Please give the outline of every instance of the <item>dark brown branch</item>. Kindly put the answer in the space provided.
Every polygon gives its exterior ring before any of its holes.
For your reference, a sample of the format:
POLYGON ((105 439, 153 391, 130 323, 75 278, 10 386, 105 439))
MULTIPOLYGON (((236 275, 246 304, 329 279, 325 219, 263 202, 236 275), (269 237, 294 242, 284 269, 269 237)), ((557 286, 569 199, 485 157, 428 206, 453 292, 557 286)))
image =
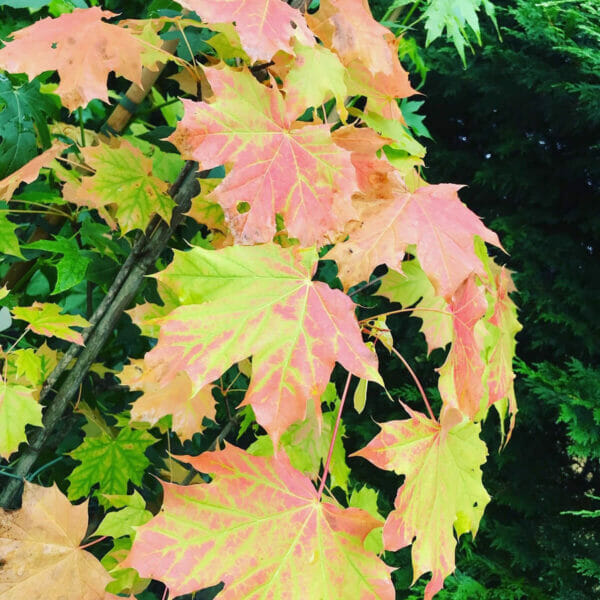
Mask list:
POLYGON ((94 325, 85 332, 86 345, 83 349, 72 345, 46 383, 43 390, 44 398, 74 356, 79 355, 76 362, 45 411, 43 420, 44 428, 35 430, 30 437, 30 444, 20 457, 13 474, 23 479, 11 478, 0 494, 0 506, 11 509, 16 505, 22 488, 22 480, 27 476, 57 424, 63 416, 89 368, 94 361, 112 332, 125 309, 129 307, 148 270, 155 262, 166 246, 176 227, 180 224, 191 205, 191 199, 200 192, 196 177, 197 164, 189 160, 171 191, 176 203, 170 226, 161 221, 151 223, 146 233, 138 238, 130 255, 123 265, 113 285, 92 318, 94 325))

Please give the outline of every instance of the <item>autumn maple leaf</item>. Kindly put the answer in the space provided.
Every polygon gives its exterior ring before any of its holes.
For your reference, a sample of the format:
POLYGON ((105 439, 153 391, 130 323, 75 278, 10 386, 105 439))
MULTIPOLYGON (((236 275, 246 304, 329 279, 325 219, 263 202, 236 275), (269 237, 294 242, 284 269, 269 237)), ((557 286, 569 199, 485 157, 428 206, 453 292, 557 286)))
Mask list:
POLYGON ((479 438, 480 426, 462 419, 462 415, 454 409, 444 410, 441 425, 405 406, 411 418, 407 420, 382 423, 380 433, 364 448, 354 455, 364 457, 377 466, 406 476, 404 483, 398 491, 394 509, 388 517, 384 526, 384 542, 387 550, 396 550, 412 544, 412 554, 414 581, 424 573, 431 570, 432 576, 425 589, 425 600, 430 600, 443 586, 444 578, 455 570, 454 551, 457 543, 452 530, 459 536, 469 531, 475 534, 489 497, 482 484, 480 465, 485 462, 487 454, 486 446, 479 438))
POLYGON ((29 183, 37 179, 40 169, 48 166, 53 160, 57 158, 68 145, 61 142, 55 142, 51 147, 38 156, 34 158, 23 166, 0 181, 0 200, 10 201, 15 191, 22 182, 29 183))
POLYGON ((80 544, 86 533, 88 522, 88 501, 73 507, 56 485, 49 488, 34 485, 26 481, 22 508, 16 511, 0 511, 0 597, 8 599, 33 599, 42 598, 68 600, 118 600, 118 596, 103 591, 112 578, 93 555, 80 548, 80 544))
POLYGON ((363 218, 361 227, 350 233, 348 241, 336 245, 328 256, 337 261, 340 268, 340 278, 346 287, 367 279, 377 265, 383 264, 401 272, 405 248, 414 243, 420 264, 434 286, 436 294, 449 299, 472 272, 485 276, 485 269, 475 250, 475 235, 480 236, 484 241, 502 247, 496 234, 483 225, 480 219, 461 202, 457 193, 460 186, 449 184, 426 185, 411 193, 402 188, 402 178, 397 174, 389 174, 397 179, 392 184, 392 199, 378 202, 374 204, 364 203, 361 210, 363 218))
POLYGON ((355 214, 350 199, 352 193, 356 188, 356 179, 349 152, 333 143, 328 125, 294 121, 299 115, 291 109, 277 89, 260 84, 247 70, 237 71, 227 68, 207 69, 207 77, 217 99, 210 104, 184 101, 185 115, 170 139, 185 157, 198 161, 205 170, 223 164, 232 165, 227 176, 211 195, 223 208, 230 227, 238 244, 252 244, 270 241, 276 232, 276 214, 282 214, 289 235, 299 239, 302 245, 309 246, 339 232, 355 214), (241 203, 248 203, 249 211, 241 208, 241 203))
POLYGON ((285 453, 281 452, 275 459, 253 456, 229 444, 223 451, 204 453, 197 457, 177 457, 213 477, 210 484, 185 486, 163 483, 164 503, 161 511, 153 520, 139 528, 130 554, 122 566, 133 567, 143 576, 157 579, 165 583, 174 597, 196 591, 223 581, 226 588, 217 596, 223 600, 278 599, 301 600, 323 598, 374 600, 392 600, 395 595, 389 574, 391 569, 376 556, 363 548, 363 540, 369 532, 380 525, 380 521, 361 509, 354 508, 342 509, 328 502, 319 502, 316 491, 309 478, 292 468, 285 453))
POLYGON ((234 246, 215 251, 195 248, 188 252, 176 252, 174 262, 156 277, 184 304, 156 322, 160 325, 158 345, 145 356, 150 367, 164 364, 163 384, 173 379, 183 370, 189 375, 196 392, 217 378, 233 364, 252 355, 252 378, 244 403, 252 405, 258 421, 274 439, 275 448, 280 435, 294 422, 305 418, 307 402, 314 402, 317 419, 321 414, 319 398, 326 386, 336 360, 348 370, 365 379, 382 382, 377 370, 377 358, 363 342, 354 311, 354 304, 347 296, 321 282, 311 282, 318 258, 314 249, 282 248, 274 244, 247 247, 234 246))
POLYGON ((279 49, 293 54, 291 40, 297 39, 305 45, 314 45, 314 38, 301 13, 281 0, 183 0, 179 3, 184 7, 197 13, 202 19, 210 24, 227 23, 234 22, 244 49, 252 60, 270 60, 279 49))
MULTIPOLYGON (((25 72, 32 78, 45 71, 57 70, 61 81, 55 92, 61 97, 63 105, 72 111, 81 106, 87 105, 90 100, 98 98, 108 102, 107 76, 112 70, 142 87, 142 55, 147 45, 125 28, 102 22, 112 17, 116 14, 93 7, 85 9, 76 9, 55 19, 46 18, 12 34, 13 40, 0 50, 0 66, 10 72, 25 72)), ((150 68, 155 67, 151 64, 146 64, 150 68)))

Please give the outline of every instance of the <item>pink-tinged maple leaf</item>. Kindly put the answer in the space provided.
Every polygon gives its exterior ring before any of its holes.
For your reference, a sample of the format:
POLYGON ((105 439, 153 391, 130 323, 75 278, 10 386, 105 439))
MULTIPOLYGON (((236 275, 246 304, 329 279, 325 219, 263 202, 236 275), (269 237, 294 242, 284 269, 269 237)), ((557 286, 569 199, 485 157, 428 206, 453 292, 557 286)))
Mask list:
POLYGON ((460 186, 449 184, 428 185, 417 189, 413 194, 403 189, 402 179, 394 172, 388 176, 396 178, 396 190, 391 200, 364 207, 362 226, 350 234, 349 240, 336 246, 328 256, 336 260, 340 268, 340 278, 346 287, 367 279, 377 265, 384 264, 401 272, 401 264, 407 244, 415 244, 417 256, 422 267, 434 286, 437 295, 450 298, 470 273, 486 274, 484 268, 474 249, 474 238, 477 234, 485 241, 500 247, 500 242, 496 234, 483 225, 480 219, 461 202, 457 193, 460 186))
POLYGON ((32 78, 46 71, 57 70, 60 78, 60 84, 54 92, 60 96, 65 107, 72 111, 96 98, 108 101, 107 77, 111 70, 142 87, 142 55, 147 46, 127 29, 101 21, 117 15, 94 6, 88 9, 76 9, 55 19, 46 18, 12 34, 13 40, 0 50, 0 66, 10 72, 25 72, 32 78))
POLYGON ((223 181, 210 196, 221 204, 234 237, 239 244, 252 244, 270 241, 276 232, 276 213, 283 216, 289 235, 299 239, 302 245, 309 246, 339 232, 355 214, 351 202, 351 194, 356 188, 356 179, 349 152, 333 143, 328 125, 293 121, 299 115, 291 113, 280 92, 275 88, 262 85, 246 70, 240 72, 223 68, 207 70, 206 74, 217 99, 210 104, 184 101, 185 115, 170 139, 185 157, 197 160, 205 170, 226 163, 232 167, 223 181), (250 206, 246 213, 238 207, 244 202, 250 206))
POLYGON ((394 509, 388 517, 384 526, 384 543, 387 550, 396 550, 412 544, 413 582, 429 570, 433 575, 425 590, 425 600, 429 600, 442 588, 445 577, 455 570, 455 540, 453 529, 458 537, 469 530, 475 535, 489 497, 482 484, 480 465, 486 461, 487 449, 479 437, 480 426, 468 421, 462 421, 462 415, 453 409, 444 411, 441 425, 422 414, 407 408, 411 419, 382 423, 380 433, 363 449, 356 453, 381 468, 405 475, 405 481, 398 491, 394 509))
POLYGON ((394 35, 386 28, 373 19, 367 0, 321 0, 319 10, 313 15, 307 15, 307 21, 311 29, 327 47, 335 51, 346 66, 356 61, 364 65, 372 73, 392 73, 399 62, 398 56, 389 42, 394 39, 394 35))
POLYGON ((444 364, 439 370, 440 374, 439 385, 440 393, 445 404, 458 409, 464 414, 472 418, 479 412, 485 394, 484 383, 485 364, 482 356, 483 344, 482 332, 477 332, 476 327, 486 312, 487 306, 483 287, 477 286, 474 275, 465 280, 453 297, 447 308, 453 314, 453 339, 451 348, 444 364))
POLYGON ((249 247, 234 246, 215 251, 195 248, 188 252, 176 252, 173 263, 156 277, 179 297, 182 306, 158 321, 160 325, 158 345, 145 356, 149 366, 165 364, 165 384, 183 370, 191 377, 195 392, 216 379, 233 364, 252 355, 252 378, 244 403, 252 405, 258 421, 271 434, 276 448, 280 436, 291 424, 305 418, 307 402, 313 402, 317 418, 321 417, 320 400, 336 361, 349 371, 365 379, 382 382, 377 370, 377 358, 363 342, 351 299, 321 282, 311 282, 318 258, 315 249, 282 248, 274 244, 249 247))
POLYGON ((130 389, 142 391, 143 395, 134 401, 131 413, 131 421, 139 421, 154 424, 167 415, 172 415, 172 429, 184 440, 192 438, 195 433, 201 433, 204 429, 203 418, 215 419, 215 401, 212 394, 213 385, 207 385, 195 394, 192 390, 192 383, 185 372, 178 373, 174 379, 165 385, 160 385, 160 368, 150 369, 143 360, 132 360, 118 376, 123 385, 127 385, 130 389))
POLYGON ((190 593, 222 582, 226 585, 217 598, 224 600, 281 600, 301 600, 321 598, 368 600, 392 600, 395 596, 388 566, 375 555, 364 550, 362 540, 381 523, 365 511, 355 508, 342 509, 332 504, 318 501, 317 494, 309 478, 292 468, 284 451, 274 458, 255 457, 229 444, 225 450, 203 454, 197 457, 181 457, 196 469, 213 477, 211 483, 189 486, 164 484, 164 502, 161 512, 148 523, 138 528, 131 552, 123 566, 134 567, 144 577, 150 577, 164 582, 173 597, 190 593))
POLYGON ((179 3, 184 7, 195 12, 205 21, 210 24, 234 22, 244 49, 252 61, 261 60, 270 60, 276 52, 281 50, 293 54, 291 41, 295 38, 307 45, 314 45, 314 38, 299 10, 293 8, 281 0, 183 0, 179 3))
POLYGON ((514 390, 514 374, 512 365, 515 354, 516 345, 515 336, 523 328, 517 319, 517 308, 508 294, 516 290, 508 269, 496 267, 496 271, 494 275, 495 299, 493 313, 486 324, 488 336, 485 341, 489 369, 487 382, 489 395, 488 405, 505 402, 504 407, 498 406, 500 414, 504 416, 507 407, 511 417, 510 432, 514 426, 514 421, 517 410, 517 405, 514 390))
POLYGON ((50 164, 53 160, 57 158, 68 145, 61 142, 55 142, 51 147, 38 156, 34 158, 26 164, 0 181, 0 200, 10 201, 15 191, 22 182, 29 183, 37 179, 40 170, 50 164))

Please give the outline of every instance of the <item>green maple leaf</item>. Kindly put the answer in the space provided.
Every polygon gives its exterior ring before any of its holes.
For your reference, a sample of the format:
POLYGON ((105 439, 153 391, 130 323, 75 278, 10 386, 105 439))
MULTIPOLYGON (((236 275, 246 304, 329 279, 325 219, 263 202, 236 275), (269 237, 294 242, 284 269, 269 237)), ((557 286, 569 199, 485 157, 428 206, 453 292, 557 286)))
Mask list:
POLYGON ((26 321, 33 332, 50 337, 57 337, 65 340, 83 345, 83 340, 81 334, 71 328, 76 327, 87 327, 91 324, 85 319, 78 315, 68 315, 60 314, 62 309, 58 305, 49 303, 39 303, 35 302, 31 307, 16 307, 11 310, 15 318, 26 321))
POLYGON ((15 233, 15 231, 18 226, 7 219, 5 212, 0 212, 0 253, 19 257, 20 258, 24 258, 19 247, 19 241, 15 233))
POLYGON ((68 239, 60 237, 53 240, 41 240, 21 246, 26 249, 42 250, 62 256, 57 260, 53 258, 53 265, 57 271, 57 279, 55 287, 52 293, 57 294, 70 289, 85 279, 88 266, 90 262, 90 252, 82 251, 73 237, 68 239))
POLYGON ((33 397, 34 391, 25 387, 1 382, 0 387, 0 456, 7 458, 18 449, 19 444, 26 441, 25 426, 29 425, 42 426, 42 408, 33 397))
POLYGON ((66 184, 63 190, 63 195, 66 200, 78 205, 97 209, 102 218, 114 229, 119 224, 122 234, 137 229, 145 229, 153 215, 157 214, 169 223, 175 202, 167 193, 168 184, 153 175, 152 160, 126 141, 121 141, 120 147, 113 147, 103 144, 99 146, 83 148, 82 152, 87 164, 96 171, 92 177, 85 177, 81 185, 70 183, 66 184), (108 204, 116 207, 114 216, 107 208, 108 204))
POLYGON ((414 306, 412 316, 422 319, 422 325, 420 329, 425 336, 429 352, 436 348, 442 348, 452 341, 453 334, 452 325, 452 316, 443 297, 436 295, 434 288, 416 259, 402 262, 402 273, 390 269, 382 279, 382 284, 376 294, 386 297, 393 302, 398 302, 404 307, 414 306))
POLYGON ((443 34, 445 29, 447 37, 451 38, 464 64, 466 64, 464 48, 467 43, 471 47, 466 29, 467 24, 474 33, 479 44, 481 44, 480 30, 477 12, 483 7, 487 15, 497 27, 494 6, 489 0, 431 0, 423 15, 425 22, 425 28, 427 32, 426 45, 428 45, 443 34))
MULTIPOLYGON (((292 424, 282 436, 280 442, 280 446, 287 454, 293 467, 315 480, 318 478, 321 466, 326 460, 331 442, 332 435, 339 406, 339 398, 336 398, 334 410, 323 414, 323 418, 320 424, 315 417, 312 403, 307 403, 307 418, 302 421, 292 424)), ((330 467, 331 483, 330 488, 338 486, 347 492, 350 470, 346 463, 346 454, 342 440, 345 435, 345 424, 340 423, 334 444, 330 467)), ((259 436, 255 442, 248 448, 248 452, 257 456, 274 456, 273 444, 269 436, 259 436)))
POLYGON ((140 493, 136 491, 131 495, 116 495, 104 494, 104 497, 109 501, 112 506, 121 510, 110 512, 103 519, 95 533, 96 535, 107 536, 118 538, 124 536, 131 536, 135 535, 135 531, 134 527, 142 525, 149 521, 152 517, 152 513, 146 510, 146 504, 140 493))
POLYGON ((489 501, 489 496, 483 486, 480 465, 485 462, 487 454, 486 445, 479 439, 480 425, 465 420, 457 409, 446 409, 441 424, 405 407, 411 417, 407 420, 381 423, 381 432, 364 448, 356 453, 381 468, 405 475, 405 480, 396 497, 395 509, 388 517, 384 526, 384 543, 387 550, 396 550, 411 544, 414 575, 414 581, 427 571, 432 571, 432 578, 425 590, 425 598, 429 600, 442 588, 444 580, 455 568, 454 552, 456 545, 453 529, 459 537, 470 530, 475 536, 485 507, 489 501))
POLYGON ((37 148, 36 127, 45 147, 50 146, 50 137, 47 124, 47 115, 54 109, 50 99, 39 92, 39 83, 35 80, 15 89, 7 77, 0 73, 0 179, 4 178, 24 165, 37 155, 37 148))
POLYGON ((83 464, 76 467, 68 478, 70 482, 68 496, 72 501, 88 495, 92 487, 99 484, 99 494, 113 494, 122 495, 127 494, 128 481, 140 486, 144 472, 150 463, 145 454, 146 449, 158 440, 147 432, 128 428, 123 428, 115 438, 105 433, 99 436, 91 438, 86 438, 80 446, 69 454, 83 464))

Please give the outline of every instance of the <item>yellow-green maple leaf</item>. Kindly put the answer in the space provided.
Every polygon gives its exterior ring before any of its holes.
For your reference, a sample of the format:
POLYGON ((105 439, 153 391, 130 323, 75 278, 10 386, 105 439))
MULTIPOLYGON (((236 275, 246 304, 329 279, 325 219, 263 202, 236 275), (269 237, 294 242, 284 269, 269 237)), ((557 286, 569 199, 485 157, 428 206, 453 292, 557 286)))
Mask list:
POLYGON ((11 310, 15 318, 26 321, 33 332, 50 337, 57 337, 72 342, 83 345, 83 339, 80 333, 72 329, 74 327, 87 327, 91 325, 86 319, 78 315, 69 315, 61 314, 61 307, 55 304, 49 303, 36 303, 29 307, 16 307, 11 310))
POLYGON ((486 461, 487 449, 479 437, 480 426, 470 421, 462 421, 462 416, 455 408, 444 411, 441 425, 420 413, 407 409, 411 418, 407 420, 382 423, 380 433, 364 448, 356 453, 381 468, 405 475, 405 480, 396 497, 395 510, 388 516, 384 528, 384 542, 387 550, 397 550, 412 543, 414 581, 425 572, 432 571, 432 578, 425 588, 425 600, 429 600, 442 588, 444 580, 455 568, 454 552, 456 544, 453 529, 458 536, 470 531, 475 535, 489 497, 483 486, 480 465, 486 461))
POLYGON ((167 194, 168 184, 152 174, 152 160, 128 142, 122 141, 117 148, 105 144, 81 149, 87 164, 96 171, 92 177, 85 177, 81 185, 67 183, 63 190, 63 195, 66 200, 78 205, 97 209, 102 218, 113 228, 120 227, 122 234, 135 229, 145 229, 153 215, 157 214, 169 223, 175 201, 167 194), (115 206, 114 215, 108 208, 109 204, 115 206))
POLYGON ((0 456, 7 458, 18 449, 19 444, 26 441, 25 426, 30 425, 42 426, 42 408, 36 401, 34 397, 34 390, 23 386, 0 382, 0 456))

